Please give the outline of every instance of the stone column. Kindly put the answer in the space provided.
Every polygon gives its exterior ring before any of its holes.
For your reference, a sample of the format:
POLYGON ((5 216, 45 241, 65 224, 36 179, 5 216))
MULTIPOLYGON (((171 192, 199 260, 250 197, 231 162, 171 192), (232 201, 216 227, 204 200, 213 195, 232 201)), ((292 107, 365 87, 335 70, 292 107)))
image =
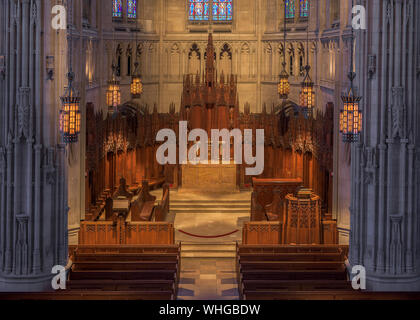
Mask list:
POLYGON ((418 109, 419 99, 419 76, 412 67, 418 65, 419 53, 419 28, 420 2, 413 0, 376 0, 367 2, 367 30, 356 31, 356 61, 357 83, 360 95, 364 97, 361 105, 364 112, 363 134, 359 143, 352 146, 352 185, 351 206, 350 261, 351 265, 361 265, 366 268, 368 289, 380 291, 385 290, 420 291, 420 280, 419 187, 420 113, 418 109))
MULTIPOLYGON (((8 96, 3 106, 8 117, 2 117, 0 124, 2 128, 0 142, 0 220, 2 224, 0 231, 0 291, 37 291, 51 289, 51 270, 54 265, 67 265, 67 225, 66 148, 59 143, 57 111, 59 104, 59 96, 49 89, 53 80, 47 80, 46 71, 41 69, 48 49, 60 37, 65 37, 65 30, 51 32, 51 1, 31 0, 14 1, 10 0, 4 2, 6 22, 0 26, 0 31, 3 35, 10 31, 5 53, 7 67, 5 80, 8 96), (44 11, 44 23, 41 17, 44 11)), ((65 77, 57 72, 55 78, 65 77)), ((60 57, 55 57, 56 64, 60 57)))

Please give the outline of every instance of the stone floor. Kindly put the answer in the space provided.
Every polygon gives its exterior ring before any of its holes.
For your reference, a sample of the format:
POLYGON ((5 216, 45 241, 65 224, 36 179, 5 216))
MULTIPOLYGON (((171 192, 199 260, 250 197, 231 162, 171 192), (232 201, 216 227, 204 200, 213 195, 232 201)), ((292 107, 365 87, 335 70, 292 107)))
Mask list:
POLYGON ((239 299, 235 268, 235 259, 218 258, 214 259, 200 258, 181 258, 181 271, 180 282, 178 292, 178 300, 237 300, 239 299))
MULTIPOLYGON (((227 193, 229 194, 211 193, 206 194, 179 192, 171 190, 170 199, 171 206, 167 221, 174 223, 175 230, 175 240, 184 244, 184 248, 189 247, 195 243, 197 247, 197 252, 188 253, 182 252, 180 282, 179 286, 178 299, 185 300, 239 300, 236 276, 235 258, 235 245, 232 252, 232 243, 242 240, 242 226, 244 222, 249 221, 251 192, 247 192, 227 193), (210 236, 224 234, 236 230, 240 230, 232 235, 218 238, 197 238, 182 234, 179 230, 198 235, 210 236), (200 251, 200 246, 206 249, 200 251), (230 245, 230 249, 224 249, 230 245)), ((161 200, 161 191, 157 190, 152 193, 161 200)))
MULTIPOLYGON (((171 190, 170 197, 170 212, 166 221, 174 223, 176 241, 212 242, 224 242, 241 241, 242 237, 242 229, 243 223, 249 221, 251 192, 243 192, 224 194, 215 193, 203 194, 199 194, 180 192, 171 190), (181 230, 198 235, 211 236, 225 234, 239 229, 239 231, 231 235, 224 237, 215 239, 195 238, 184 234, 178 231, 181 230)), ((156 190, 151 193, 156 196, 158 200, 161 199, 161 190, 156 190)))

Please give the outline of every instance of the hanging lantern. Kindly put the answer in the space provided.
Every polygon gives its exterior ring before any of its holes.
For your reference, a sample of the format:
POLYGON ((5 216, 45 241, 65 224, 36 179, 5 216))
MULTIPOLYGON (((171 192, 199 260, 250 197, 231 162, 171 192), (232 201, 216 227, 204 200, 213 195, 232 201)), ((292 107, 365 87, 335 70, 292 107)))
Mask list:
POLYGON ((76 143, 78 140, 78 136, 80 133, 81 122, 80 101, 80 97, 78 97, 72 85, 72 82, 74 78, 74 74, 70 71, 67 76, 68 76, 68 87, 63 97, 61 97, 61 106, 59 122, 60 130, 62 137, 64 143, 76 143))
POLYGON ((352 86, 348 94, 342 97, 343 104, 343 108, 340 112, 340 133, 342 134, 343 142, 349 143, 353 143, 359 141, 360 133, 362 129, 362 113, 359 106, 359 102, 361 101, 361 97, 354 95, 352 86))
POLYGON ((119 81, 115 80, 115 78, 111 79, 113 80, 108 81, 108 89, 106 92, 106 102, 109 107, 116 108, 121 104, 121 96, 120 85, 119 81))
POLYGON ((306 73, 305 78, 301 84, 300 101, 300 107, 301 107, 304 114, 308 116, 312 115, 313 108, 315 107, 315 97, 314 84, 311 79, 309 74, 310 68, 309 64, 305 67, 306 73))
POLYGON ((281 73, 280 72, 278 87, 278 92, 280 99, 287 99, 289 94, 290 94, 290 89, 289 76, 285 69, 285 63, 283 63, 283 69, 281 73))
POLYGON ((138 61, 137 63, 136 61, 135 66, 134 74, 133 74, 130 88, 131 94, 133 99, 140 98, 142 93, 143 93, 143 85, 141 79, 141 77, 138 72, 138 61))

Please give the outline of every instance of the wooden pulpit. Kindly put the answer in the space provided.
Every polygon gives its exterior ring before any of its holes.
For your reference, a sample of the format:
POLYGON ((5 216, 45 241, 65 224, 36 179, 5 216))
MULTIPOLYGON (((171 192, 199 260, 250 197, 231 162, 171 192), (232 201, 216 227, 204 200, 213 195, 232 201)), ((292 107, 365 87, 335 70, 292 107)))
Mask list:
POLYGON ((320 197, 313 193, 307 194, 299 194, 296 196, 290 194, 286 196, 286 204, 284 210, 283 224, 284 228, 283 237, 283 243, 288 244, 322 244, 321 231, 321 208, 320 197))

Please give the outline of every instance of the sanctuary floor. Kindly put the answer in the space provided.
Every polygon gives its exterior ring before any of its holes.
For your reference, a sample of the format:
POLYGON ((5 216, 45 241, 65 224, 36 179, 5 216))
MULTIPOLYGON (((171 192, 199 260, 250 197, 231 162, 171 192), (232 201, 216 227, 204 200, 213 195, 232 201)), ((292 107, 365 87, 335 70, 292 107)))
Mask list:
MULTIPOLYGON (((185 300, 198 300, 202 299, 223 300, 232 300, 239 299, 235 267, 236 241, 242 241, 242 226, 244 222, 249 221, 251 192, 225 193, 192 193, 180 191, 170 191, 170 214, 167 220, 175 225, 175 242, 181 242, 181 270, 178 299, 185 300)), ((161 189, 152 192, 157 198, 161 199, 161 189)))

